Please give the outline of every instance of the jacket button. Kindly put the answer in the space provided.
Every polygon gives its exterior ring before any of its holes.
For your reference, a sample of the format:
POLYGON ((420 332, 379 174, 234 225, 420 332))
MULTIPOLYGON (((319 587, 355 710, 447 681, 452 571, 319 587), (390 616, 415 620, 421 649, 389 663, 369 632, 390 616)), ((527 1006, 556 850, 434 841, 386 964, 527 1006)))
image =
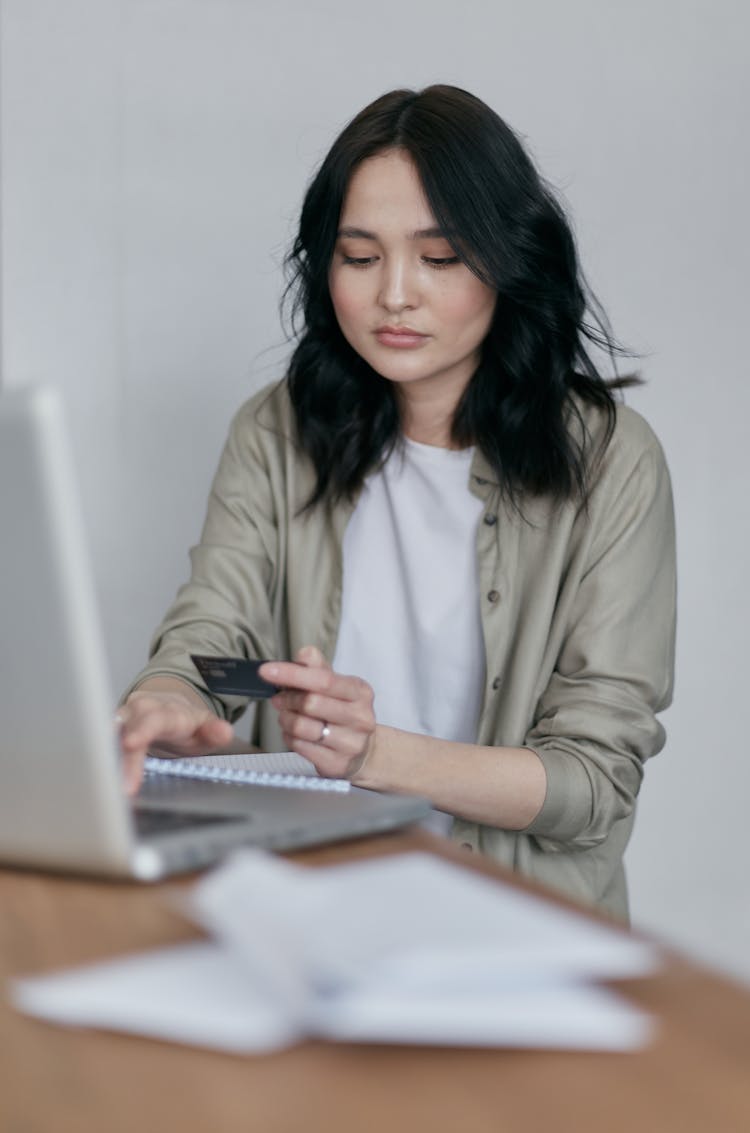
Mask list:
POLYGON ((499 600, 500 596, 499 592, 495 589, 491 589, 487 594, 487 598, 490 602, 494 604, 499 600))
POLYGON ((497 516, 494 514, 487 514, 484 518, 484 523, 488 526, 494 526, 497 522, 497 516))
POLYGON ((499 676, 495 677, 492 683, 492 689, 496 691, 500 688, 501 684, 501 680, 499 676))
POLYGON ((463 842, 462 844, 461 842, 461 848, 467 851, 472 852, 473 852, 473 845, 467 842, 463 842))

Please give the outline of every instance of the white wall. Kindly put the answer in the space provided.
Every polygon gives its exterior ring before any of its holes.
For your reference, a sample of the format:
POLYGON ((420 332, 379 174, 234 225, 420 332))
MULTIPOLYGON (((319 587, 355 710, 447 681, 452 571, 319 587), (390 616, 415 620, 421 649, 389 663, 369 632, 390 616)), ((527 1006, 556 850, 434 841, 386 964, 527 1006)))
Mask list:
POLYGON ((643 354, 648 387, 629 396, 663 438, 673 473, 679 526, 680 616, 676 704, 666 715, 668 748, 649 768, 629 861, 635 920, 750 980, 750 908, 746 827, 750 781, 742 720, 747 680, 745 586, 749 565, 744 475, 749 401, 745 355, 748 247, 747 16, 742 0, 567 0, 382 1, 379 5, 272 0, 4 0, 2 7, 2 181, 2 375, 6 385, 40 380, 62 386, 67 397, 117 686, 139 667, 150 631, 186 569, 186 548, 198 533, 208 483, 231 411, 249 392, 281 372, 286 351, 277 316, 281 261, 309 173, 341 125, 364 103, 392 86, 454 81, 483 97, 524 134, 547 176, 563 188, 574 215, 585 264, 620 336, 643 354))

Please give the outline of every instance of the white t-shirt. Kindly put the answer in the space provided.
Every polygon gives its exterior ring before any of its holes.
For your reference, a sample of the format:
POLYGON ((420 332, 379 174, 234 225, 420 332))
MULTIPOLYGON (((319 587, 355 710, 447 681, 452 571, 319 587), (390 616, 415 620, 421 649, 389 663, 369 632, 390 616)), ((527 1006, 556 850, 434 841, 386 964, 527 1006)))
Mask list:
MULTIPOLYGON (((475 742, 485 676, 485 657, 479 609, 476 529, 484 504, 468 491, 473 449, 455 451, 405 440, 380 470, 368 478, 347 528, 343 544, 343 592, 340 630, 333 665, 337 671, 362 677, 374 687, 377 722, 408 731, 455 741, 475 742)), ((445 832, 451 823, 443 816, 429 824, 445 832)))

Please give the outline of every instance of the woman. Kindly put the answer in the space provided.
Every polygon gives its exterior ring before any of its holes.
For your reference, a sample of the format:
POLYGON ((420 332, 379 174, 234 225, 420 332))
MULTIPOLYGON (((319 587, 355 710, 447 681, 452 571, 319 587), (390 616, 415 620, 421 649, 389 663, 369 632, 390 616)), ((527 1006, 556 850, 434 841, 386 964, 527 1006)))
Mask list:
POLYGON ((456 840, 577 897, 626 917, 627 897, 622 863, 645 759, 660 750, 665 735, 654 714, 669 703, 672 683, 675 585, 672 507, 668 474, 659 444, 642 418, 619 405, 586 349, 588 341, 615 351, 603 320, 585 323, 586 295, 567 221, 512 132, 484 103, 458 88, 388 93, 360 113, 337 139, 308 190, 292 255, 292 292, 305 323, 285 379, 246 403, 234 420, 212 490, 201 544, 192 551, 192 574, 154 638, 151 659, 123 706, 122 744, 136 785, 144 752, 157 741, 178 753, 195 753, 226 743, 245 702, 209 696, 189 662, 190 652, 271 658, 260 673, 283 690, 257 712, 252 739, 266 750, 294 748, 327 776, 343 776, 362 786, 429 796, 456 840))

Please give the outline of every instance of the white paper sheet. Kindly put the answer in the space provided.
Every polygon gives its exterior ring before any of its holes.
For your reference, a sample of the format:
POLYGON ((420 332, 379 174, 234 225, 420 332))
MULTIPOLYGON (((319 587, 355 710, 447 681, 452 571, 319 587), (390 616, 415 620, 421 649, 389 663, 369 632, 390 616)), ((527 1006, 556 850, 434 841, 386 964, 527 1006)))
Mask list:
POLYGON ((216 943, 200 941, 39 977, 13 981, 11 999, 21 1011, 60 1024, 111 1029, 198 1046, 238 1052, 269 1051, 291 1044, 298 1036, 297 1029, 268 998, 259 982, 250 981, 236 959, 216 943))
POLYGON ((243 850, 196 886, 186 901, 191 914, 213 934, 213 942, 185 945, 40 978, 15 981, 11 996, 20 1009, 55 1022, 104 1027, 231 1051, 273 1050, 312 1035, 342 1040, 430 1044, 628 1050, 648 1040, 649 1019, 611 993, 591 985, 596 979, 641 975, 654 970, 656 951, 632 937, 426 854, 402 855, 319 869, 306 869, 260 851, 243 850))
POLYGON ((603 925, 426 853, 405 854, 311 870, 255 850, 241 850, 193 889, 188 906, 195 919, 228 944, 257 972, 264 971, 272 984, 280 967, 287 980, 290 969, 304 974, 304 984, 317 991, 378 981, 395 987, 484 987, 490 981, 512 987, 520 980, 627 978, 651 973, 658 961, 655 949, 620 930, 603 925), (268 942, 272 940, 283 950, 283 964, 268 942))
POLYGON ((341 1041, 461 1046, 627 1051, 640 1047, 651 1036, 652 1022, 642 1013, 603 989, 572 984, 542 985, 467 995, 405 996, 391 991, 352 993, 320 1005, 318 1017, 309 1012, 303 1030, 293 1025, 280 1006, 269 1001, 261 980, 249 980, 246 967, 217 942, 199 942, 15 983, 12 998, 21 1011, 55 1023, 107 1029, 235 1053, 254 1053, 277 1050, 308 1036, 341 1041))
POLYGON ((432 1045, 611 1051, 630 1051, 644 1046, 654 1034, 653 1020, 608 990, 583 984, 563 983, 475 993, 462 996, 437 993, 421 998, 388 991, 382 994, 369 990, 350 994, 328 1005, 317 1031, 326 1037, 343 1041, 432 1045))

